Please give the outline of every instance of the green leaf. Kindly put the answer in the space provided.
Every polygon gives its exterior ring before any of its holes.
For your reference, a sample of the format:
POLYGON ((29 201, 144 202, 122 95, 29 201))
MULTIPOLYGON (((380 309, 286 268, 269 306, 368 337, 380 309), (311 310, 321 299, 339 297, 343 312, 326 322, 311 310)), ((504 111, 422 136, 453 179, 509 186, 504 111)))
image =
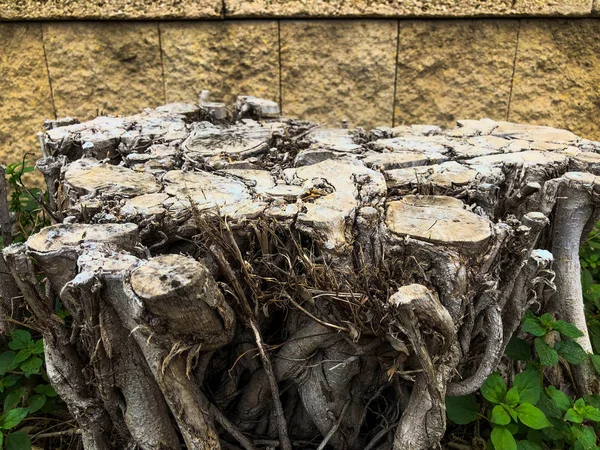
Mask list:
POLYGON ((569 340, 560 341, 555 345, 555 349, 559 355, 565 359, 569 363, 577 365, 583 363, 587 359, 588 355, 585 351, 577 342, 569 340))
POLYGON ((518 442, 517 449, 520 450, 542 450, 541 446, 533 442, 526 440, 522 440, 518 442))
MULTIPOLYGON (((510 422, 506 427, 507 430, 514 436, 519 430, 519 424, 515 422, 510 422)), ((515 414, 515 421, 516 419, 516 412, 515 414)))
POLYGON ((514 387, 509 390, 508 391, 506 395, 506 402, 508 406, 512 407, 516 407, 516 406, 520 401, 520 397, 518 389, 515 385, 514 387))
POLYGON ((20 375, 15 374, 11 374, 11 375, 6 376, 3 380, 5 386, 7 387, 11 387, 15 385, 19 380, 20 379, 20 375))
POLYGON ((517 450, 517 445, 515 440, 513 436, 507 428, 503 427, 494 427, 491 433, 491 440, 494 446, 495 450, 517 450))
POLYGON ((582 398, 578 398, 575 402, 573 407, 577 412, 582 413, 586 405, 585 400, 582 398))
POLYGON ((540 431, 536 430, 528 429, 527 431, 527 435, 526 440, 533 443, 540 445, 542 444, 542 439, 543 439, 541 434, 540 431))
POLYGON ((538 337, 544 336, 548 331, 546 327, 544 327, 536 317, 527 317, 523 322, 522 330, 528 333, 538 337))
POLYGON ((483 396, 489 401, 497 404, 503 402, 507 392, 506 384, 502 378, 498 373, 492 373, 483 384, 480 389, 483 396))
POLYGON ((572 406, 572 402, 570 398, 563 392, 557 389, 553 386, 549 386, 546 390, 546 392, 551 399, 555 406, 561 411, 566 412, 572 406))
MULTIPOLYGON (((503 406, 506 411, 510 416, 514 422, 513 426, 514 425, 517 425, 518 419, 516 412, 513 408, 505 404, 501 404, 501 406, 503 406)), ((510 425, 506 428, 509 428, 512 433, 512 429, 510 429, 510 425)))
POLYGON ((505 351, 505 355, 509 358, 513 360, 526 361, 531 359, 531 352, 530 345, 524 340, 513 336, 510 340, 507 346, 505 351))
POLYGON ((27 349, 23 349, 18 352, 15 357, 13 361, 13 363, 18 364, 28 359, 31 355, 31 351, 27 349))
POLYGON ((552 328, 557 331, 564 336, 574 339, 584 336, 584 333, 578 329, 575 325, 561 320, 557 320, 552 324, 552 328))
POLYGON ((36 341, 32 351, 33 354, 42 354, 44 351, 44 344, 43 339, 40 339, 36 341))
POLYGON ((534 341, 534 346, 540 360, 540 363, 545 366, 553 366, 558 363, 559 359, 557 352, 551 347, 541 338, 537 337, 534 341))
POLYGON ((4 435, 1 431, 0 434, 0 449, 3 448, 4 435))
POLYGON ((33 356, 22 364, 21 364, 20 368, 24 371, 27 377, 34 373, 38 373, 41 368, 43 364, 43 360, 38 357, 33 356))
POLYGON ((535 369, 528 369, 516 375, 514 381, 513 385, 517 390, 519 394, 519 398, 521 402, 530 403, 534 405, 538 402, 542 390, 540 378, 540 373, 535 369))
POLYGON ((590 354, 590 359, 594 368, 599 375, 600 373, 600 356, 598 355, 590 354))
POLYGON ((596 435, 594 431, 591 427, 574 425, 571 429, 574 437, 579 445, 585 450, 596 450, 596 435))
POLYGON ((506 425, 510 423, 511 419, 510 415, 508 413, 504 408, 504 407, 500 405, 496 405, 492 411, 491 421, 495 424, 502 425, 506 425))
POLYGON ((0 424, 0 428, 6 430, 10 430, 16 426, 27 416, 29 412, 29 408, 16 408, 10 410, 4 414, 0 424))
POLYGON ((57 394, 53 387, 49 384, 45 386, 44 394, 48 397, 52 398, 57 396, 57 394))
POLYGON ((563 432, 556 428, 549 427, 542 430, 543 434, 549 439, 555 441, 559 441, 564 439, 564 437, 563 432))
POLYGON ((27 348, 29 344, 32 340, 31 335, 28 331, 22 330, 15 330, 12 334, 12 340, 9 344, 9 348, 12 350, 19 350, 27 348))
POLYGON ((588 330, 593 348, 596 353, 600 353, 600 324, 589 325, 588 330))
POLYGON ((593 406, 598 409, 600 409, 600 395, 588 395, 583 398, 586 404, 589 405, 593 406))
POLYGON ((591 427, 581 427, 581 430, 577 436, 577 440, 585 450, 595 450, 599 447, 596 447, 596 434, 591 427))
POLYGON ((5 446, 6 450, 31 450, 32 446, 31 447, 31 442, 29 437, 26 433, 18 431, 20 432, 15 432, 8 435, 6 439, 5 446))
POLYGON ((33 413, 41 409, 44 405, 47 399, 46 395, 42 394, 34 394, 28 398, 27 403, 29 407, 30 413, 33 413))
POLYGON ((546 313, 539 317, 539 320, 544 327, 549 328, 553 325, 554 321, 554 317, 550 314, 546 313))
POLYGON ((598 422, 600 421, 600 410, 592 406, 585 406, 581 412, 581 415, 587 420, 598 422))
POLYGON ((470 423, 476 420, 479 414, 480 406, 473 395, 465 395, 467 396, 446 397, 446 410, 448 418, 454 423, 461 425, 470 423))
POLYGON ((12 362, 16 354, 12 351, 8 351, 1 354, 0 355, 0 376, 2 376, 9 370, 9 366, 12 362))
POLYGON ((25 393, 25 388, 19 388, 14 391, 10 392, 5 398, 3 407, 5 411, 11 410, 18 405, 22 398, 25 393))
POLYGON ((516 408, 516 411, 519 419, 522 423, 530 428, 538 430, 547 427, 551 426, 551 424, 546 417, 542 411, 531 404, 527 403, 523 403, 516 408))
POLYGON ((564 417, 564 419, 570 422, 577 423, 582 423, 583 421, 583 416, 573 408, 569 408, 566 413, 564 417))

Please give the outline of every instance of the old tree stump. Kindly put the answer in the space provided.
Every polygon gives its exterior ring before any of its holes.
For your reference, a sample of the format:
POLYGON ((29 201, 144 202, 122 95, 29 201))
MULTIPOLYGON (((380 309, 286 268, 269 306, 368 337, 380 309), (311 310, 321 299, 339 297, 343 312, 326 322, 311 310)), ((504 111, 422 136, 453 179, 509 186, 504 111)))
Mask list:
MULTIPOLYGON (((55 222, 24 243, 5 248, 4 260, 45 338, 46 363, 50 380, 78 422, 86 450, 139 448, 149 450, 186 448, 190 450, 283 448, 424 450, 436 446, 445 433, 445 397, 474 393, 493 370, 508 370, 502 355, 527 309, 549 312, 586 330, 579 274, 578 246, 598 218, 600 185, 600 144, 577 137, 569 131, 488 120, 463 120, 452 130, 422 125, 370 130, 327 129, 305 122, 279 117, 276 103, 241 96, 232 110, 203 99, 200 105, 171 104, 130 117, 99 117, 89 122, 61 121, 47 122, 44 157, 37 164, 46 177, 50 198, 47 207, 55 222), (67 323, 55 316, 53 305, 58 295, 72 316, 67 323)), ((588 364, 570 367, 573 378, 562 378, 561 369, 547 375, 556 380, 572 380, 579 395, 598 391, 598 380, 588 364)), ((587 335, 578 340, 585 350, 592 351, 587 335)))

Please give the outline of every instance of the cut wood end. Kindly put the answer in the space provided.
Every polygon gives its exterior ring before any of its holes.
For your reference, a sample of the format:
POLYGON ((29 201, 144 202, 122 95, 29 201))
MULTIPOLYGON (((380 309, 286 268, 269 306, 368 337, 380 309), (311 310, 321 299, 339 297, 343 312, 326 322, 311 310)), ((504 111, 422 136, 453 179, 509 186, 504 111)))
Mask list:
POLYGON ((62 248, 74 247, 86 242, 113 243, 124 249, 132 249, 139 240, 137 225, 130 223, 124 223, 122 224, 98 224, 94 225, 84 224, 60 224, 47 227, 43 229, 38 233, 32 236, 27 240, 26 244, 29 251, 42 254, 61 250, 62 248))
POLYGON ((410 284, 399 288, 388 300, 389 304, 397 307, 409 305, 415 302, 429 301, 433 294, 427 287, 420 284, 410 284))
POLYGON ((69 165, 64 175, 65 184, 69 187, 83 193, 90 193, 96 191, 105 195, 118 195, 122 197, 130 197, 159 191, 160 187, 153 176, 149 173, 137 172, 130 169, 105 163, 101 163, 94 159, 81 159, 69 165))
POLYGON ((155 257, 134 270, 131 275, 131 285, 136 295, 145 300, 154 299, 168 295, 172 295, 177 291, 187 290, 194 287, 203 285, 207 272, 205 266, 191 258, 185 256, 174 254, 168 254, 155 257))
POLYGON ((458 247, 462 250, 473 252, 483 251, 492 234, 492 225, 490 221, 476 214, 466 210, 464 204, 459 200, 451 197, 437 196, 414 196, 410 195, 398 201, 389 202, 387 210, 386 223, 391 232, 397 235, 404 235, 438 244, 458 247))

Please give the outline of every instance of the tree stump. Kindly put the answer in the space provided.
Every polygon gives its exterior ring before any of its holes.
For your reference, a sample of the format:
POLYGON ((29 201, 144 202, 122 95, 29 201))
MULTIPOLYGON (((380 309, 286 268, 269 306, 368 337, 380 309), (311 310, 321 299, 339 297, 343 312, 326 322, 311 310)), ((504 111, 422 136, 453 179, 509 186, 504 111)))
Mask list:
MULTIPOLYGON (((81 427, 85 449, 219 449, 425 449, 437 446, 446 431, 445 397, 475 392, 492 372, 503 365, 502 354, 527 309, 549 312, 586 330, 579 274, 578 246, 598 218, 600 145, 564 130, 481 119, 460 121, 454 130, 425 125, 373 129, 327 129, 311 123, 279 117, 276 103, 251 97, 240 97, 230 115, 223 104, 206 102, 206 95, 199 105, 171 104, 130 117, 101 117, 85 123, 51 123, 44 138, 48 156, 38 162, 46 177, 55 224, 3 252, 8 268, 43 333, 49 378, 81 427), (58 295, 71 315, 67 323, 54 314, 54 298, 58 295)), ((595 372, 586 364, 572 368, 579 394, 599 391, 595 372)), ((578 343, 591 352, 587 334, 578 343)))

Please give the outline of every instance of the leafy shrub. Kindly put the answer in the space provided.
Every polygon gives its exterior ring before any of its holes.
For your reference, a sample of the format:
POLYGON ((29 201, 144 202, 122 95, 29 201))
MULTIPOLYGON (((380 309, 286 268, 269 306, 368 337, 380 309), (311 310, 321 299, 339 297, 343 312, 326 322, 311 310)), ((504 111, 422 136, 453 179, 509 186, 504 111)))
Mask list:
POLYGON ((8 343, 9 350, 0 354, 0 397, 3 407, 0 417, 0 448, 8 450, 26 450, 31 448, 30 438, 25 432, 15 430, 23 420, 39 411, 49 413, 53 412, 56 393, 48 382, 46 373, 43 368, 43 356, 44 348, 42 339, 34 339, 28 331, 22 329, 14 330, 8 343))
MULTIPOLYGON (((56 393, 49 383, 44 368, 44 347, 42 338, 34 338, 30 332, 24 329, 16 329, 6 341, 0 341, 0 398, 2 409, 0 415, 0 449, 11 450, 31 450, 31 441, 29 435, 24 431, 23 422, 33 418, 35 414, 52 412, 58 399, 56 393)), ((46 196, 39 188, 28 189, 23 183, 23 176, 35 170, 27 160, 21 162, 8 165, 5 170, 10 191, 9 211, 14 214, 15 224, 12 242, 22 242, 49 223, 40 203, 46 196)), ((0 251, 4 244, 0 237, 0 251)))
POLYGON ((588 358, 588 354, 573 340, 584 334, 573 325, 553 318, 549 313, 538 317, 528 312, 524 318, 521 331, 529 334, 533 341, 531 345, 528 340, 514 337, 507 347, 506 354, 510 359, 527 362, 526 369, 516 375, 510 389, 498 372, 490 375, 480 389, 483 405, 476 395, 446 398, 448 419, 457 424, 464 425, 483 419, 490 429, 487 450, 533 450, 556 449, 597 450, 594 425, 600 421, 600 397, 595 396, 573 399, 553 386, 543 387, 543 371, 545 367, 556 365, 561 357, 571 364, 580 364, 588 358))

